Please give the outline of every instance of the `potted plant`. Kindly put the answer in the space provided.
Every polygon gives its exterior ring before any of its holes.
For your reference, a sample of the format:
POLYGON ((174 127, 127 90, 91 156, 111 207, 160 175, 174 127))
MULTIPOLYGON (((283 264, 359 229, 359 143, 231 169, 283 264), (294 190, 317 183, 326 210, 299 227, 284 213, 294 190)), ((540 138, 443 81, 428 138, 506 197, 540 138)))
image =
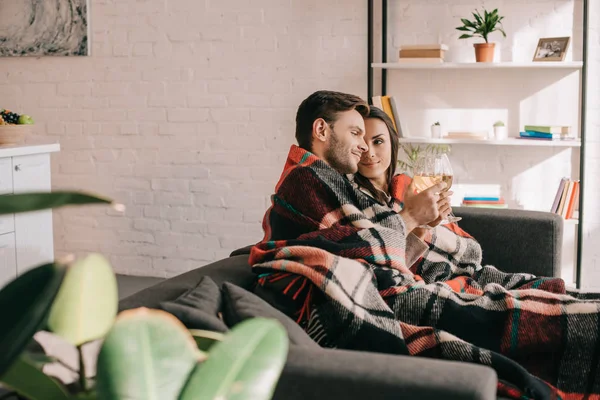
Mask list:
POLYGON ((504 123, 504 122, 500 121, 498 121, 493 124, 494 129, 494 135, 495 139, 497 139, 502 140, 507 138, 507 128, 504 123))
POLYGON ((483 15, 477 10, 472 13, 475 20, 471 21, 465 18, 460 18, 463 25, 456 28, 458 31, 469 32, 460 36, 459 39, 465 39, 475 37, 480 37, 484 39, 485 43, 475 43, 474 45, 477 62, 493 62, 494 58, 494 53, 495 43, 488 43, 488 37, 493 31, 500 31, 505 38, 506 34, 503 29, 502 24, 503 16, 498 16, 498 9, 494 9, 491 13, 484 9, 484 13, 483 15))
POLYGON ((441 138, 441 126, 439 122, 439 121, 432 124, 431 129, 431 133, 433 138, 441 138))

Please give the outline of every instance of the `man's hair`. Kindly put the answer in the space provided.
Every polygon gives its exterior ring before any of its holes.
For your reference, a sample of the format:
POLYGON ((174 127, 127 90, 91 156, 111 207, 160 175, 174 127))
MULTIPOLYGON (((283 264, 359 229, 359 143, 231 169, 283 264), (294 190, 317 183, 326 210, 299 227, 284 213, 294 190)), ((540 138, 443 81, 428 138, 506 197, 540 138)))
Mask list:
POLYGON ((312 132, 313 124, 316 119, 321 118, 327 122, 332 128, 338 117, 338 113, 352 110, 356 110, 365 118, 369 112, 369 106, 366 101, 355 95, 332 91, 321 90, 315 92, 305 99, 300 105, 297 111, 296 118, 296 130, 295 134, 298 146, 308 151, 312 151, 312 132))

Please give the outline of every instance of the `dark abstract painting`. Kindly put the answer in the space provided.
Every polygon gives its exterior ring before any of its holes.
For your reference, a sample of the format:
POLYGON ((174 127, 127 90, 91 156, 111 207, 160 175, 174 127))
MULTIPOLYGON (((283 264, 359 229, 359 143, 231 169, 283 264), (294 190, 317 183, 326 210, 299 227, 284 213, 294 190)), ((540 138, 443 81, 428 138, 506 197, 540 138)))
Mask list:
POLYGON ((87 0, 0 0, 0 56, 84 56, 89 55, 88 31, 88 9, 87 0))

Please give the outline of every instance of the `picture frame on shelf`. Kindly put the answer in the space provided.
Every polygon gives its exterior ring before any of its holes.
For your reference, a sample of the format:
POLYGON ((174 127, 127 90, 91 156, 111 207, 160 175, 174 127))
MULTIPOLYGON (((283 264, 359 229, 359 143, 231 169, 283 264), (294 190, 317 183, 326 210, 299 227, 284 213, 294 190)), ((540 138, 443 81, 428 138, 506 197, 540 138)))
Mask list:
POLYGON ((533 60, 534 62, 555 61, 563 61, 568 50, 570 42, 570 37, 553 37, 549 38, 540 38, 534 54, 533 60))

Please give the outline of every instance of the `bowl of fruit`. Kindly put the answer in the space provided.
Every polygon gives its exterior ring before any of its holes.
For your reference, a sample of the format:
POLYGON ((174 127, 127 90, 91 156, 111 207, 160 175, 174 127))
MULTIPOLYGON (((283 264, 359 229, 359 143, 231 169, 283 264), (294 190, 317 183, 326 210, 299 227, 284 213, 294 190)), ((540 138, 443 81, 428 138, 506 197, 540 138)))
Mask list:
POLYGON ((34 123, 33 119, 28 115, 24 114, 18 114, 9 110, 4 109, 0 109, 0 145, 17 144, 23 141, 26 135, 30 134, 32 130, 32 126, 34 123))

